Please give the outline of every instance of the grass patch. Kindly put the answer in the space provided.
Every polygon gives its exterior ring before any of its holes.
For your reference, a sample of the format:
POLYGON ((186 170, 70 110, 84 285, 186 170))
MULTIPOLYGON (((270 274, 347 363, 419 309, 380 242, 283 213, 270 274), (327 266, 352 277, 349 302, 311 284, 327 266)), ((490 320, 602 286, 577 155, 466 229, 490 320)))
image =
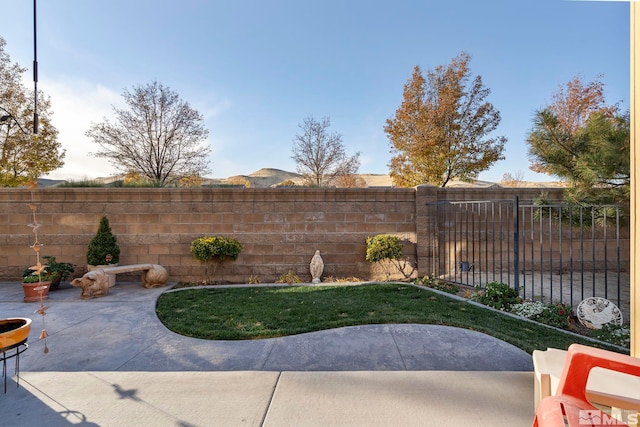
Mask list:
POLYGON ((574 342, 611 349, 615 351, 619 350, 542 326, 538 324, 521 320, 496 312, 410 285, 385 283, 354 286, 298 286, 276 287, 196 288, 162 294, 159 299, 156 310, 160 320, 172 331, 190 337, 215 340, 235 340, 269 338, 355 325, 374 324, 432 324, 454 326, 482 332, 510 343, 530 353, 534 350, 550 347, 565 349, 574 342))

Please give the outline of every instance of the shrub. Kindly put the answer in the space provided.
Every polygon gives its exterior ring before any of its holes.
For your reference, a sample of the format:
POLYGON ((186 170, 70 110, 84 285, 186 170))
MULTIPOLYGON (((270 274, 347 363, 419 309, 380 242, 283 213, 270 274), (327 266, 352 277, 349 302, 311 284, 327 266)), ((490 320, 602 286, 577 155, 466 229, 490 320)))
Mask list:
POLYGON ((366 238, 366 243, 367 247, 366 252, 366 260, 372 263, 379 262, 385 260, 397 260, 402 259, 403 253, 402 243, 399 237, 393 235, 383 234, 382 234, 366 238))
POLYGON ((541 302, 532 302, 528 301, 518 304, 513 304, 510 311, 515 314, 519 315, 544 324, 564 329, 569 329, 572 317, 572 312, 571 308, 563 303, 556 302, 551 304, 544 304, 541 302))
POLYGON ((555 303, 546 305, 542 313, 539 314, 535 320, 541 323, 564 329, 569 329, 572 317, 572 309, 563 303, 555 302, 555 303))
POLYGON ((281 275, 276 282, 277 283, 286 283, 290 285, 294 284, 295 283, 303 283, 299 276, 298 276, 291 270, 290 270, 285 274, 281 275))
POLYGON ((460 291, 460 287, 458 285, 429 277, 425 276, 422 278, 417 278, 413 280, 413 283, 419 285, 427 287, 448 293, 452 294, 456 294, 460 291))
POLYGON ((365 282, 362 279, 354 276, 346 277, 341 277, 327 276, 322 280, 326 283, 348 283, 365 282))
POLYGON ((104 184, 100 182, 92 180, 85 180, 75 181, 71 180, 58 183, 56 186, 62 188, 73 188, 104 187, 104 184))
POLYGON ((630 329, 629 325, 618 325, 611 323, 603 325, 602 329, 596 329, 590 332, 590 336, 593 338, 611 343, 626 348, 630 348, 630 329))
POLYGON ((526 301, 521 303, 512 305, 511 309, 510 311, 515 314, 533 320, 537 316, 541 314, 545 310, 545 306, 542 302, 536 301, 526 301))
POLYGON ((107 216, 103 215, 100 221, 98 229, 96 234, 89 243, 87 251, 87 264, 92 265, 117 264, 119 261, 120 249, 117 243, 117 239, 115 235, 113 235, 107 216))
POLYGON ((243 247, 239 241, 233 238, 221 236, 203 236, 191 242, 191 251, 196 259, 206 263, 205 272, 205 278, 204 283, 208 283, 209 271, 210 262, 214 262, 213 275, 216 271, 218 263, 221 263, 228 259, 236 260, 243 247))
POLYGON ((235 239, 221 236, 206 237, 208 236, 198 238, 191 243, 191 251, 195 258, 201 261, 207 262, 216 260, 223 261, 229 258, 235 261, 242 249, 242 245, 235 239))
POLYGON ((387 280, 389 280, 391 275, 391 266, 395 267, 407 280, 414 273, 415 269, 408 260, 403 258, 403 245, 401 240, 398 236, 386 234, 380 234, 366 239, 366 260, 372 263, 380 263, 384 267, 387 280))
POLYGON ((519 303, 522 301, 517 292, 506 284, 495 282, 491 282, 486 285, 485 292, 478 297, 478 301, 483 304, 504 311, 509 311, 512 305, 519 303))

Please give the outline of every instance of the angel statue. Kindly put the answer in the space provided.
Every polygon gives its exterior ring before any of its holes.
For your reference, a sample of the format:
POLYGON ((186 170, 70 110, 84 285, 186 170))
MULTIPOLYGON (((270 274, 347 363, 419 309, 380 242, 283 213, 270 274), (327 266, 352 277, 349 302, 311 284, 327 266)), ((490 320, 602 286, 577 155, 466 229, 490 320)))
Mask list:
POLYGON ((312 284, 316 284, 321 282, 320 278, 321 278, 323 272, 324 264, 322 259, 320 255, 320 251, 316 250, 314 255, 310 263, 310 270, 312 278, 312 284))

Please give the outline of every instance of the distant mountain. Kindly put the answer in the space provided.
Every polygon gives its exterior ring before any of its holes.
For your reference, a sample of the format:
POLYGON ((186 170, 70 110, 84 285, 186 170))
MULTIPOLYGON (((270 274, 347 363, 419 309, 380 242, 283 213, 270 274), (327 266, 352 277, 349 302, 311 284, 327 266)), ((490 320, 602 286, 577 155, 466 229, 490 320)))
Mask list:
MULTIPOLYGON (((279 169, 271 168, 262 168, 247 175, 237 175, 226 178, 204 178, 203 185, 208 186, 247 186, 251 188, 266 188, 275 187, 285 182, 292 182, 296 185, 304 185, 304 178, 300 174, 279 169)), ((553 182, 530 182, 496 183, 478 180, 472 183, 468 183, 455 180, 446 185, 450 188, 459 187, 478 187, 482 188, 511 186, 524 187, 533 187, 546 188, 563 186, 563 183, 553 182)), ((394 187, 393 183, 389 174, 357 174, 357 179, 360 187, 394 187)), ((122 175, 113 175, 115 176, 96 178, 92 181, 108 184, 124 178, 122 175)), ((52 186, 65 181, 61 180, 39 179, 39 185, 42 187, 52 186)))
POLYGON ((292 181, 297 184, 302 182, 303 178, 299 174, 271 168, 263 168, 248 175, 239 175, 227 178, 222 182, 228 184, 242 184, 246 182, 249 182, 251 188, 268 188, 282 183, 286 181, 292 181))
MULTIPOLYGON (((304 185, 305 180, 302 175, 296 173, 273 168, 263 168, 247 175, 238 175, 225 178, 219 178, 205 179, 205 185, 247 185, 252 188, 266 188, 275 187, 286 182, 292 182, 296 185, 304 185)), ((389 176, 385 174, 358 174, 357 177, 363 181, 365 187, 392 187, 393 185, 389 176)))

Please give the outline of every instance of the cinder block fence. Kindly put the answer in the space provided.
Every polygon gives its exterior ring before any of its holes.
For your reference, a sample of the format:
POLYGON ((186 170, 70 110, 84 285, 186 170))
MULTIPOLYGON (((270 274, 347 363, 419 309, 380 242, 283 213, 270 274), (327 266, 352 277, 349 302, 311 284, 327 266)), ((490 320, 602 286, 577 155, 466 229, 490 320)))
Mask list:
MULTIPOLYGON (((429 274, 431 251, 427 225, 428 203, 443 200, 485 200, 510 198, 515 194, 532 200, 540 194, 541 189, 463 188, 444 189, 428 186, 411 189, 381 188, 353 189, 312 188, 255 189, 247 188, 195 189, 121 188, 78 188, 0 189, 0 280, 18 280, 23 269, 35 263, 29 204, 36 204, 42 255, 54 255, 58 261, 71 262, 78 266, 76 276, 85 271, 87 245, 96 231, 101 216, 106 213, 121 249, 120 264, 157 263, 167 268, 171 281, 195 281, 204 279, 205 267, 190 254, 190 244, 195 238, 206 235, 232 236, 242 243, 243 249, 238 260, 222 264, 211 279, 236 283, 247 282, 250 276, 257 276, 263 283, 272 282, 290 270, 310 282, 309 263, 316 249, 320 250, 325 263, 324 276, 353 277, 369 280, 384 278, 384 274, 365 261, 366 237, 383 233, 396 234, 405 241, 404 254, 418 264, 418 274, 429 274)), ((562 190, 546 189, 558 198, 562 190)))

